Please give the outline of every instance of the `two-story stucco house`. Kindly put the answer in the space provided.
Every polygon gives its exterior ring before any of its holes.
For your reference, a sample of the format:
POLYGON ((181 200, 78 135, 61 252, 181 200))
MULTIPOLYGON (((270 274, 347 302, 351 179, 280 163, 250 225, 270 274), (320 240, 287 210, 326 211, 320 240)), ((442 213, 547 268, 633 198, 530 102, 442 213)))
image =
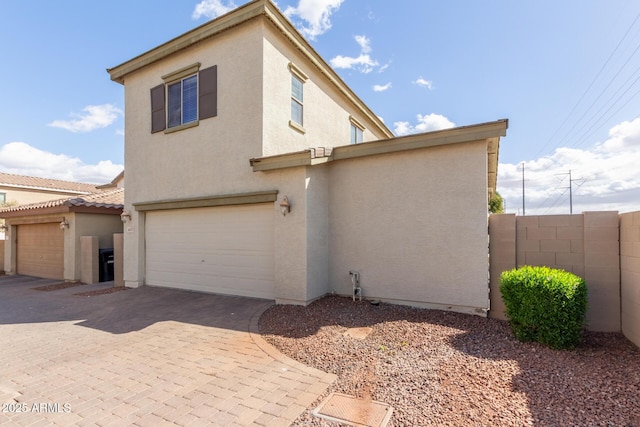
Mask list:
POLYGON ((125 193, 124 276, 126 286, 150 285, 273 299, 280 303, 305 304, 330 292, 352 295, 351 271, 358 271, 363 297, 469 312, 484 312, 488 306, 487 259, 487 199, 495 190, 498 142, 508 126, 505 120, 442 131, 397 138, 315 51, 270 0, 256 0, 109 70, 111 79, 125 86, 125 164, 129 177, 125 193))

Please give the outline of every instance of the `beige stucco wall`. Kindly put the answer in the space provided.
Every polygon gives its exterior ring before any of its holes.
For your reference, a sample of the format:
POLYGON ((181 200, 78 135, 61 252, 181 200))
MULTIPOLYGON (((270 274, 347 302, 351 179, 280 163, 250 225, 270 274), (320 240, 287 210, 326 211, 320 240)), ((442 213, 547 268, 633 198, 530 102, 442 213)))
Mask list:
POLYGON ((487 184, 487 145, 483 141, 339 161, 332 165, 329 181, 330 192, 329 203, 329 285, 336 293, 351 295, 350 269, 360 272, 364 297, 436 308, 483 314, 488 307, 487 184))
POLYGON ((623 334, 638 346, 640 346, 640 212, 634 212, 620 215, 620 231, 621 297, 621 326, 623 334))
POLYGON ((5 262, 5 241, 4 239, 0 239, 0 272, 4 272, 5 270, 4 264, 5 262))

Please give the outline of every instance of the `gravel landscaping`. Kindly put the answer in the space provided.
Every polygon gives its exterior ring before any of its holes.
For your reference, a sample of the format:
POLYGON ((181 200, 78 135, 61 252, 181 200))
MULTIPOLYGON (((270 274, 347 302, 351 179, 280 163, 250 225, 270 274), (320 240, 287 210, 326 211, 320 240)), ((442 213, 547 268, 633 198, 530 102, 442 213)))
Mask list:
POLYGON ((304 364, 338 375, 338 379, 325 394, 297 419, 294 425, 313 426, 335 425, 311 415, 311 411, 331 392, 340 392, 389 404, 395 409, 389 426, 467 426, 640 426, 640 350, 621 334, 585 332, 583 343, 572 351, 553 350, 534 343, 520 343, 512 335, 507 322, 470 315, 386 304, 374 305, 367 301, 355 302, 348 298, 331 296, 319 300, 306 307, 283 305, 273 306, 261 316, 259 330, 266 340, 288 356, 304 364), (371 327, 371 332, 362 339, 362 330, 350 329, 371 327))

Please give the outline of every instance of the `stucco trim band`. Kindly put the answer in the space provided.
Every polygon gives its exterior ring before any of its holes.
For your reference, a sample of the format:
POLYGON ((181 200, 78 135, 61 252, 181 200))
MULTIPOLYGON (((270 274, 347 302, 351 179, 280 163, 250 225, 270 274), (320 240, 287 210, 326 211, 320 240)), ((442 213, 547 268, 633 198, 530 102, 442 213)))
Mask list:
POLYGON ((277 200, 278 190, 271 190, 267 191, 236 194, 231 194, 203 197, 157 201, 133 203, 134 209, 141 212, 148 211, 205 207, 225 206, 273 202, 277 200))
POLYGON ((509 120, 504 119, 493 122, 456 128, 389 139, 336 147, 332 151, 328 157, 316 157, 313 149, 292 153, 249 159, 254 171, 265 171, 300 166, 305 166, 339 160, 411 150, 474 141, 489 140, 488 148, 489 160, 489 171, 497 171, 497 145, 500 136, 505 136, 509 120))

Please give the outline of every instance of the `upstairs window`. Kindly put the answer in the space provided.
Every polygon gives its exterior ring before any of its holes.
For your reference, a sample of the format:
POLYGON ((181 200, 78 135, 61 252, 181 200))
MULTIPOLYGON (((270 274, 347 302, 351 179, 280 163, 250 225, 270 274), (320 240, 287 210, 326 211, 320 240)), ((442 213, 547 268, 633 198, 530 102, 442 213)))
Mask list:
POLYGON ((198 102, 197 95, 198 79, 198 75, 192 75, 175 83, 168 85, 167 90, 168 104, 168 127, 170 128, 195 121, 197 120, 198 102))
POLYGON ((289 63, 289 69, 291 73, 291 120, 289 121, 289 125, 303 134, 305 131, 303 126, 304 124, 304 84, 308 79, 308 77, 302 70, 292 63, 289 63))
POLYGON ((6 193, 2 192, 0 192, 0 205, 4 205, 6 202, 6 193))
POLYGON ((291 120, 303 127, 303 82, 299 78, 292 74, 291 79, 291 120))
POLYGON ((359 123, 354 117, 350 117, 350 144, 357 144, 363 142, 363 138, 364 126, 359 123))
POLYGON ((170 132, 197 125, 199 120, 217 116, 217 66, 215 66, 200 70, 200 62, 161 77, 166 82, 151 89, 151 133, 163 131, 170 132))

